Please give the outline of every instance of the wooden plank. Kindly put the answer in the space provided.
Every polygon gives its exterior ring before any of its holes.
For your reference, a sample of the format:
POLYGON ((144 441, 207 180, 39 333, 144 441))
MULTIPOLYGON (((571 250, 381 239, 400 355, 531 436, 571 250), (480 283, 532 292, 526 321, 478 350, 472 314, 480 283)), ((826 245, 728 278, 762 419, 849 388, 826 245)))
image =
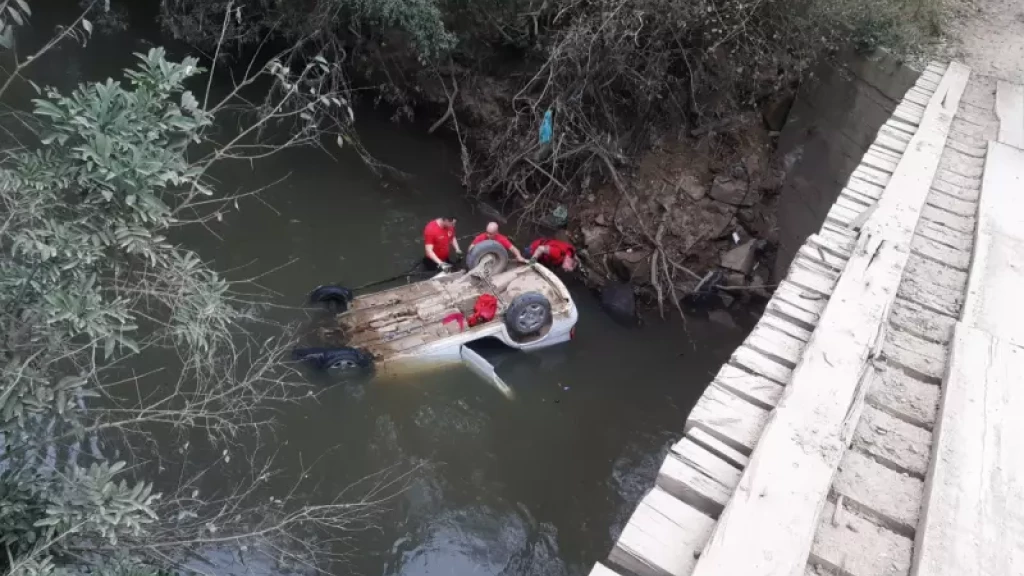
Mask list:
POLYGON ((783 392, 784 388, 781 384, 767 378, 752 373, 730 364, 725 364, 716 376, 715 381, 719 386, 748 401, 766 410, 774 408, 783 392))
POLYGON ((819 314, 807 311, 801 308, 795 306, 783 299, 774 297, 769 302, 766 308, 766 315, 772 314, 777 316, 782 319, 795 324, 809 331, 813 330, 817 324, 819 314))
POLYGON ((836 255, 805 243, 798 251, 797 255, 829 269, 837 273, 841 272, 845 266, 847 259, 836 255))
POLYGON ((750 459, 745 455, 723 443, 699 428, 693 428, 687 432, 685 438, 691 441, 718 457, 738 470, 745 469, 750 459))
POLYGON ((904 100, 911 102, 921 105, 927 105, 928 100, 930 99, 930 95, 928 95, 920 91, 911 89, 904 96, 904 100))
POLYGON ((945 73, 948 67, 947 65, 942 63, 936 62, 931 62, 926 66, 925 71, 935 73, 940 75, 945 73))
POLYGON ((911 301, 898 297, 894 302, 889 319, 892 326, 929 341, 944 345, 951 340, 955 319, 928 310, 911 301))
POLYGON ((816 249, 820 248, 831 254, 844 260, 848 259, 852 251, 853 246, 853 242, 843 237, 826 232, 812 235, 806 240, 805 244, 816 249))
POLYGON ((820 316, 826 306, 827 298, 823 298, 816 292, 812 290, 808 290, 787 280, 783 280, 777 288, 774 294, 774 298, 779 298, 798 308, 820 316))
POLYGON ((659 487, 713 519, 717 519, 733 491, 740 478, 740 471, 707 450, 687 438, 683 439, 673 446, 661 468, 656 482, 659 487))
POLYGON ((997 82, 995 111, 999 121, 998 142, 1020 149, 1024 149, 1024 86, 1007 82, 1001 80, 997 82))
POLYGON ((598 562, 595 565, 589 574, 589 576, 621 576, 620 574, 598 562))
POLYGON ((980 195, 980 187, 976 188, 969 188, 946 182, 938 178, 933 183, 933 189, 940 191, 966 201, 978 202, 980 195))
POLYGON ((706 390, 690 414, 685 429, 698 427, 744 455, 749 455, 757 442, 768 416, 768 411, 748 402, 712 383, 706 390))
POLYGON ((892 117, 900 120, 915 127, 918 126, 921 121, 921 115, 912 109, 901 104, 893 112, 892 117))
POLYGON ((937 286, 960 292, 966 287, 967 275, 964 271, 930 260, 925 259, 918 256, 911 256, 908 261, 907 268, 907 273, 916 277, 925 278, 937 286))
POLYGON ((949 212, 944 210, 938 209, 931 205, 926 205, 923 210, 921 217, 944 227, 967 234, 973 233, 975 228, 975 221, 973 217, 966 217, 949 212))
POLYGON ((715 521, 675 498, 657 486, 643 498, 621 534, 609 557, 609 562, 614 566, 620 567, 637 576, 689 576, 696 561, 695 557, 702 547, 715 521))
POLYGON ((946 359, 946 351, 943 345, 930 342, 898 329, 892 328, 886 332, 885 342, 882 348, 884 357, 891 362, 894 362, 911 373, 936 384, 940 382, 945 369, 946 359))
POLYGON ((794 261, 786 277, 787 281, 813 296, 815 293, 823 297, 828 297, 833 291, 835 284, 835 279, 811 270, 805 266, 801 266, 799 261, 794 261))
POLYGON ((898 159, 894 159, 890 156, 881 154, 873 151, 869 147, 869 150, 865 152, 862 158, 862 164, 890 173, 894 172, 898 163, 898 159))
POLYGON ((766 314, 759 320, 759 325, 784 333, 804 343, 809 341, 812 331, 777 316, 766 314))
POLYGON ((929 431, 903 421, 870 406, 866 406, 856 430, 852 447, 870 456, 891 469, 923 479, 927 471, 930 456, 931 436, 929 431))
POLYGON ((847 183, 847 188, 848 188, 869 197, 876 199, 880 198, 884 190, 884 186, 869 182, 858 177, 854 173, 847 183))
POLYGON ((943 262, 950 266, 959 270, 966 271, 970 268, 971 255, 970 251, 953 248, 935 241, 920 234, 914 237, 911 248, 914 253, 926 258, 939 262, 943 262))
POLYGON ((977 238, 963 308, 962 320, 964 324, 987 331, 995 337, 1020 345, 1024 344, 1024 308, 1020 304, 1020 298, 1024 284, 1024 268, 1021 264, 1024 253, 1024 240, 997 233, 982 233, 977 238))
POLYGON ((875 203, 880 196, 880 192, 878 196, 871 196, 862 193, 849 187, 845 187, 841 192, 840 196, 859 203, 865 206, 869 206, 875 203))
POLYGON ((834 489, 837 494, 842 495, 852 505, 856 505, 860 512, 867 515, 888 529, 908 537, 912 537, 916 528, 923 491, 923 481, 900 473, 884 466, 876 460, 855 450, 849 450, 845 454, 835 479, 834 489))
POLYGON ((880 127, 878 132, 879 136, 883 135, 889 138, 908 144, 912 137, 913 133, 908 133, 902 130, 886 125, 880 127))
POLYGON ((834 479, 842 478, 841 458, 854 430, 866 393, 877 376, 867 360, 875 353, 882 326, 898 288, 916 224, 938 164, 952 120, 969 77, 969 69, 953 63, 943 79, 903 160, 869 221, 790 382, 787 391, 764 430, 740 482, 693 572, 693 576, 720 576, 724 575, 765 576, 799 575, 805 571, 819 515, 834 479))
POLYGON ((836 204, 848 209, 855 213, 858 216, 870 206, 875 203, 873 201, 865 203, 856 202, 849 198, 841 195, 836 200, 836 204))
POLYGON ((815 233, 810 237, 823 246, 833 247, 838 253, 848 257, 852 251, 854 245, 856 241, 856 235, 852 236, 841 232, 831 227, 827 227, 823 226, 816 235, 815 233))
POLYGON ((896 137, 889 133, 883 133, 880 131, 875 140, 875 145, 892 151, 895 153, 902 154, 906 150, 909 139, 903 139, 896 137))
POLYGON ((826 216, 826 221, 829 222, 846 227, 849 227, 856 220, 858 213, 850 209, 837 204, 833 204, 826 216))
POLYGON ((782 386, 787 385, 792 375, 792 370, 784 365, 767 357, 758 351, 746 346, 740 346, 733 354, 730 359, 730 363, 776 382, 782 386))
POLYGON ((959 317, 963 303, 963 293, 942 287, 929 282, 927 278, 921 278, 910 276, 905 276, 899 288, 898 296, 911 301, 920 306, 937 313, 942 314, 954 319, 959 317))
POLYGON ((744 345, 762 353, 769 358, 791 369, 795 367, 798 362, 805 346, 804 342, 778 331, 768 329, 758 325, 745 340, 744 345))
POLYGON ((927 199, 928 203, 933 206, 964 217, 973 218, 976 216, 978 208, 977 202, 970 202, 945 193, 932 190, 927 199))
POLYGON ((912 556, 912 540, 881 527, 842 505, 829 501, 825 505, 808 562, 822 565, 841 573, 856 576, 890 576, 905 575, 909 573, 912 556))
POLYGON ((791 271, 796 270, 804 270, 817 276, 824 282, 819 285, 831 291, 841 272, 833 267, 824 265, 804 256, 798 252, 791 264, 791 271))
POLYGON ((880 379, 868 394, 867 403, 872 406, 906 422, 931 430, 934 426, 938 407, 939 387, 922 381, 909 375, 897 367, 886 365, 881 370, 880 379))
POLYGON ((887 186, 890 180, 890 175, 880 170, 878 170, 862 164, 857 167, 852 174, 852 176, 873 184, 884 187, 887 186))
POLYGON ((979 197, 978 220, 978 233, 997 233, 1024 241, 1024 210, 1018 209, 1020 198, 1020 192, 1024 187, 1024 151, 998 142, 990 142, 986 161, 985 173, 982 182, 983 193, 979 197))
POLYGON ((961 141, 951 138, 947 144, 947 148, 958 152, 962 154, 973 158, 984 159, 987 148, 987 144, 982 146, 977 146, 970 143, 961 141))
POLYGON ((929 220, 921 220, 918 225, 917 234, 920 236, 953 248, 970 252, 974 243, 972 234, 957 231, 941 225, 929 220))
POLYGON ((885 147, 877 145, 876 143, 872 143, 867 150, 869 152, 898 163, 902 156, 901 152, 894 151, 885 147))
POLYGON ((916 132, 916 126, 907 123, 899 119, 891 117, 886 123, 885 126, 891 129, 902 132, 912 137, 916 132))
POLYGON ((1020 573, 1024 560, 1024 473, 1019 461, 1024 448, 1024 349, 977 329, 959 323, 955 330, 949 372, 944 382, 940 414, 935 436, 935 458, 927 479, 921 522, 917 533, 913 574, 923 576, 975 576, 1020 573))

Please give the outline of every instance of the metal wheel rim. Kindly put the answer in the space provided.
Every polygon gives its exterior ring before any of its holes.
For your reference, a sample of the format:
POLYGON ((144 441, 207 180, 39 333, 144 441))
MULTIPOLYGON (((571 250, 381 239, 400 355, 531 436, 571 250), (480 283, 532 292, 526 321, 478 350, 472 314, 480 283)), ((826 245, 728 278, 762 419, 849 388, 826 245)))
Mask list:
POLYGON ((546 311, 543 305, 539 304, 530 304, 520 313, 516 319, 517 328, 524 333, 529 333, 540 329, 543 325, 546 319, 546 311))
POLYGON ((355 368, 358 366, 356 362, 352 360, 348 359, 342 359, 344 360, 339 360, 330 365, 330 369, 346 370, 350 370, 355 368))

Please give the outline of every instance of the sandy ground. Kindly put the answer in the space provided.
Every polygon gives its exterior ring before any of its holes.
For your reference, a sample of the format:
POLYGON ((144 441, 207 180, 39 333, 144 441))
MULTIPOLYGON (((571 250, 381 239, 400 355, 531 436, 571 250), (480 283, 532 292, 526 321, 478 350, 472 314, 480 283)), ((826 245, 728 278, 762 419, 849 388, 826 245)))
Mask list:
POLYGON ((955 57, 971 68, 974 73, 1017 83, 1024 84, 1024 0, 976 0, 961 3, 955 10, 956 14, 949 24, 950 32, 954 40, 955 57))

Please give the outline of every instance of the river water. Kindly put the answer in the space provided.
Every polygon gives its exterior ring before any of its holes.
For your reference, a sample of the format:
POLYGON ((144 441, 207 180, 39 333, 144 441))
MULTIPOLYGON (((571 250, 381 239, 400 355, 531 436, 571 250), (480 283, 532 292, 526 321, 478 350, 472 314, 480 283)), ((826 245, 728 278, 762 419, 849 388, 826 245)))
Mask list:
MULTIPOLYGON (((286 478, 317 462, 308 472, 318 498, 332 498, 354 481, 387 468, 408 474, 404 490, 386 503, 375 523, 380 529, 354 534, 349 565, 337 569, 346 574, 419 576, 436 575, 580 575, 605 556, 639 499, 652 484, 666 449, 681 435, 686 416, 713 376, 750 329, 750 323, 648 318, 643 328, 626 328, 607 317, 587 290, 572 286, 580 314, 576 339, 567 344, 528 355, 495 349, 483 351, 516 394, 511 401, 462 368, 410 376, 399 381, 334 384, 319 398, 287 409, 273 438, 268 439, 286 478)), ((329 282, 358 285, 400 272, 421 254, 421 232, 427 221, 445 213, 458 216, 460 235, 481 230, 488 219, 467 202, 455 176, 459 167, 458 151, 418 129, 393 125, 370 110, 358 115, 357 128, 365 146, 376 158, 408 174, 402 179, 378 177, 352 153, 293 150, 250 164, 225 165, 217 173, 220 191, 253 190, 288 176, 195 236, 190 243, 231 277, 242 278, 264 273, 259 283, 276 294, 270 315, 281 323, 305 318, 302 303, 310 288, 329 282)), ((125 54, 144 47, 127 34, 98 37, 84 50, 65 51, 39 72, 60 84, 104 78, 128 62, 125 54)))

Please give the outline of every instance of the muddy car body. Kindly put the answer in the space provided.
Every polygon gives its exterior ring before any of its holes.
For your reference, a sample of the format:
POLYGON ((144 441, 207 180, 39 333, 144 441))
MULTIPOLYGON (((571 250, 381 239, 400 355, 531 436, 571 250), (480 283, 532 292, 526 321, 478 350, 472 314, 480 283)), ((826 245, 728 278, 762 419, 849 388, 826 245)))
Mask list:
MULTIPOLYGON (((485 377, 497 380, 490 365, 466 344, 491 337, 514 349, 530 351, 563 343, 571 339, 579 314, 565 284, 551 271, 536 263, 507 267, 507 258, 499 262, 485 259, 471 270, 440 274, 430 279, 360 296, 345 295, 338 304, 344 309, 318 331, 317 339, 322 347, 305 349, 304 358, 311 359, 310 350, 324 369, 343 370, 366 368, 371 364, 378 373, 392 373, 461 361, 485 377), (497 314, 490 320, 471 327, 468 322, 478 298, 485 294, 493 295, 497 301, 497 314)), ((471 250, 466 261, 473 263, 480 261, 471 250)))

